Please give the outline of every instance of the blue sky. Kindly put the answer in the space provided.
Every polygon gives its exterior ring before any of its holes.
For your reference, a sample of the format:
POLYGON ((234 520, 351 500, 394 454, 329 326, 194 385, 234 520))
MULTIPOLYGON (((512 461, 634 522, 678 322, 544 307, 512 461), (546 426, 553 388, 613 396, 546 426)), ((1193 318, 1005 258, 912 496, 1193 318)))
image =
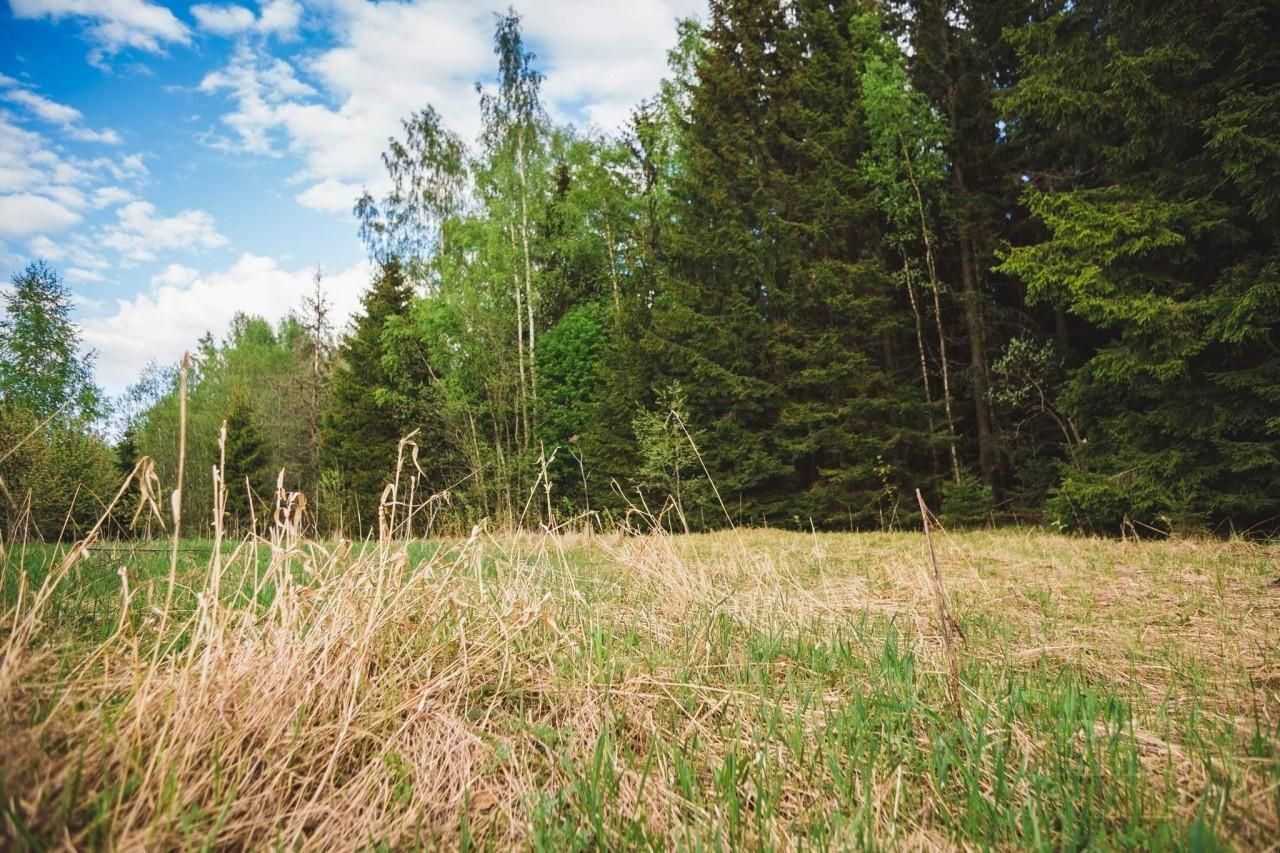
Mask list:
MULTIPOLYGON (((121 392, 148 360, 175 361, 206 329, 220 335, 238 309, 277 319, 298 304, 317 266, 340 313, 353 311, 368 274, 349 209, 362 187, 380 188, 380 151, 402 117, 430 102, 464 138, 474 138, 479 119, 474 84, 492 74, 491 31, 502 2, 279 0, 162 4, 147 0, 8 0, 0 13, 0 266, 4 279, 38 256, 58 267, 75 293, 86 344, 97 352, 98 381, 111 393, 121 392)), ((680 16, 705 15, 705 0, 548 0, 515 4, 546 77, 543 94, 554 117, 609 132, 621 125, 634 103, 655 91, 680 16)))

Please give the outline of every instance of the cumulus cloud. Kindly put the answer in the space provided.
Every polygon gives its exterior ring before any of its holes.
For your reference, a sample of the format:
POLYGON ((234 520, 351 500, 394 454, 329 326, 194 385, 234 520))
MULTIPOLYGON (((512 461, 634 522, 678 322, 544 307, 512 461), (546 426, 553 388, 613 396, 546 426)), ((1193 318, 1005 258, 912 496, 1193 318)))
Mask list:
POLYGON ((327 178, 295 196, 297 201, 309 208, 326 212, 344 213, 352 210, 362 190, 362 185, 327 178))
MULTIPOLYGON (((200 90, 229 97, 234 107, 222 119, 234 135, 211 138, 215 145, 251 153, 279 155, 284 150, 301 160, 297 178, 308 185, 295 196, 302 205, 322 210, 349 211, 357 193, 349 189, 366 185, 376 190, 383 180, 380 156, 388 137, 398 133, 403 118, 431 103, 449 126, 470 140, 478 133, 480 120, 474 84, 493 75, 492 34, 494 15, 488 6, 437 0, 378 3, 337 0, 330 25, 336 46, 307 57, 299 66, 318 91, 304 92, 292 65, 278 68, 262 47, 241 46, 227 68, 205 77, 200 90)), ((705 0, 552 0, 530 6, 524 19, 526 36, 547 76, 543 94, 557 119, 584 119, 608 131, 618 128, 638 101, 654 92, 665 71, 666 51, 674 44, 676 18, 705 12, 705 0)))
POLYGON ((117 252, 126 260, 134 262, 149 262, 155 260, 158 252, 179 250, 194 251, 217 248, 227 244, 226 238, 217 231, 213 217, 203 210, 185 210, 171 217, 158 216, 155 205, 144 201, 133 201, 117 209, 117 222, 104 228, 99 238, 100 244, 117 252))
POLYGON ((70 264, 79 269, 78 281, 96 281, 112 265, 102 256, 100 243, 84 233, 77 233, 56 243, 50 238, 83 223, 87 213, 113 207, 134 199, 133 192, 124 186, 106 183, 111 178, 134 184, 146 174, 145 166, 137 155, 87 160, 66 156, 41 134, 19 126, 0 110, 0 239, 26 239, 26 245, 34 255, 70 264))
POLYGON ((159 273, 151 277, 150 282, 153 287, 184 287, 194 282, 199 276, 198 270, 179 264, 171 264, 159 273))
POLYGON ((93 192, 92 203, 94 208, 101 209, 118 205, 136 199, 135 195, 127 189, 115 185, 99 187, 93 192))
POLYGON ((107 279, 104 273, 110 269, 112 265, 104 256, 95 250, 91 241, 82 234, 76 234, 61 242, 56 242, 44 234, 38 234, 27 241, 27 247, 31 255, 51 261, 70 264, 84 275, 92 278, 82 277, 82 280, 103 281, 107 279))
POLYGON ((66 256, 66 251, 63 247, 44 235, 37 235, 28 241, 27 245, 32 255, 52 261, 58 261, 66 256))
POLYGON ((144 0, 10 0, 10 7, 16 19, 34 19, 47 18, 51 20, 74 19, 82 24, 87 38, 96 45, 90 59, 96 61, 127 48, 154 53, 161 53, 167 43, 186 44, 190 39, 188 28, 164 6, 144 0))
POLYGON ((523 19, 527 39, 540 50, 539 64, 545 74, 544 95, 554 114, 563 119, 573 119, 580 111, 587 122, 605 131, 615 131, 626 123, 633 107, 643 99, 653 95, 666 71, 666 53, 675 43, 675 20, 691 16, 706 18, 705 0, 551 0, 529 5, 523 19))
POLYGON ((80 267, 72 266, 66 270, 65 277, 69 280, 78 283, 87 283, 94 284, 107 282, 108 280, 105 276, 98 272, 80 267))
POLYGON ((198 4, 191 7, 191 11, 201 29, 220 35, 230 35, 250 30, 258 20, 252 11, 242 6, 234 5, 221 6, 208 4, 198 4))
POLYGON ((12 88, 0 95, 6 100, 26 106, 32 113, 45 121, 65 126, 71 125, 79 121, 82 117, 81 112, 75 108, 54 102, 35 93, 24 89, 12 88))
POLYGON ((217 35, 228 36, 251 32, 288 37, 295 33, 300 22, 302 9, 297 0, 269 0, 261 5, 258 15, 244 6, 233 4, 222 5, 201 3, 190 7, 200 29, 217 35))
MULTIPOLYGON (((285 269, 276 259, 245 253, 225 271, 202 274, 181 266, 171 266, 152 279, 153 290, 116 303, 112 311, 82 320, 84 343, 100 353, 96 378, 111 394, 124 390, 149 360, 173 364, 207 331, 224 332, 236 312, 260 315, 275 323, 301 304, 303 296, 311 291, 313 268, 285 269)), ((325 290, 334 304, 336 321, 343 322, 357 308, 359 295, 368 282, 370 271, 363 261, 324 279, 325 290)))
POLYGON ((0 237, 18 238, 40 233, 56 233, 81 222, 81 216, 66 206, 45 196, 28 193, 17 193, 0 197, 0 237))
POLYGON ((241 45, 235 52, 230 63, 225 69, 207 74, 199 85, 199 91, 209 94, 227 92, 237 105, 235 110, 223 116, 222 122, 235 133, 235 140, 213 136, 209 141, 217 148, 241 150, 257 154, 274 155, 279 153, 273 145, 272 132, 279 124, 277 110, 290 99, 316 95, 315 89, 298 79, 292 66, 283 60, 261 55, 246 45, 241 45))

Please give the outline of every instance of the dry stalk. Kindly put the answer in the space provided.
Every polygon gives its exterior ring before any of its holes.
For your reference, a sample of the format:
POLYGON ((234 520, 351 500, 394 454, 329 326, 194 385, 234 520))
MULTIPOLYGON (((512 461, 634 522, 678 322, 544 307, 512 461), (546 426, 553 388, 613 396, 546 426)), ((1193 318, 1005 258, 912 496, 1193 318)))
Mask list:
POLYGON ((175 490, 171 493, 171 506, 173 522, 172 545, 167 591, 161 619, 160 636, 164 635, 168 626, 174 590, 176 583, 178 556, 181 543, 181 509, 183 493, 187 430, 187 414, 188 376, 190 368, 190 357, 188 353, 184 353, 180 368, 179 383, 179 444, 177 481, 175 490))
POLYGON ((955 712, 959 716, 962 712, 958 654, 956 647, 957 640, 963 640, 963 634, 958 623, 951 613, 931 534, 931 513, 919 489, 915 490, 922 517, 922 524, 930 558, 934 597, 936 602, 944 650, 949 672, 949 688, 950 696, 955 712))

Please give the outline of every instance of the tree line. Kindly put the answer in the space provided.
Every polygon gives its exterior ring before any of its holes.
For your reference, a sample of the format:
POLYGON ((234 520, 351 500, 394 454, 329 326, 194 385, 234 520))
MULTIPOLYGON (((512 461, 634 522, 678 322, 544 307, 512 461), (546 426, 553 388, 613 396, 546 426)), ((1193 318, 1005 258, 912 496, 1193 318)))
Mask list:
MULTIPOLYGON (((620 132, 608 136, 554 123, 542 104, 540 74, 513 11, 496 21, 496 79, 477 88, 483 130, 474 142, 459 138, 429 105, 408 119, 382 155, 390 190, 357 200, 360 235, 377 270, 353 324, 335 336, 321 290, 279 327, 241 317, 222 341, 201 341, 190 381, 189 471, 206 471, 225 452, 234 518, 248 525, 255 495, 270 495, 282 468, 322 530, 372 531, 397 463, 442 520, 534 525, 578 520, 699 529, 735 523, 830 529, 886 528, 916 524, 915 487, 954 525, 1024 521, 1089 532, 1275 531, 1280 510, 1280 22, 1266 3, 910 0, 906 3, 713 0, 707 22, 681 21, 667 78, 620 132)), ((174 373, 153 368, 135 388, 117 461, 152 456, 163 480, 176 466, 174 373)), ((213 487, 191 478, 185 517, 209 517, 213 487)))

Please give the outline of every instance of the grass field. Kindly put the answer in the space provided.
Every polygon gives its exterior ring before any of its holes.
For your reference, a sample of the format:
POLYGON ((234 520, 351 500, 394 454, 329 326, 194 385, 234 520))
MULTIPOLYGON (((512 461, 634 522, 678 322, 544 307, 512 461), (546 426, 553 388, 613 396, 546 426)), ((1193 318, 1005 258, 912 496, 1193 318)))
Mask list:
POLYGON ((802 534, 750 530, 681 537, 475 535, 466 540, 383 545, 242 545, 213 560, 210 543, 188 543, 167 614, 169 554, 103 544, 63 571, 52 548, 11 548, 4 554, 0 635, 0 833, 19 847, 376 849, 380 848, 693 849, 1006 848, 1277 849, 1280 823, 1280 547, 1207 540, 1128 542, 1062 538, 1038 532, 976 532, 935 537, 941 569, 964 640, 955 647, 960 684, 954 700, 923 539, 919 534, 802 534))

